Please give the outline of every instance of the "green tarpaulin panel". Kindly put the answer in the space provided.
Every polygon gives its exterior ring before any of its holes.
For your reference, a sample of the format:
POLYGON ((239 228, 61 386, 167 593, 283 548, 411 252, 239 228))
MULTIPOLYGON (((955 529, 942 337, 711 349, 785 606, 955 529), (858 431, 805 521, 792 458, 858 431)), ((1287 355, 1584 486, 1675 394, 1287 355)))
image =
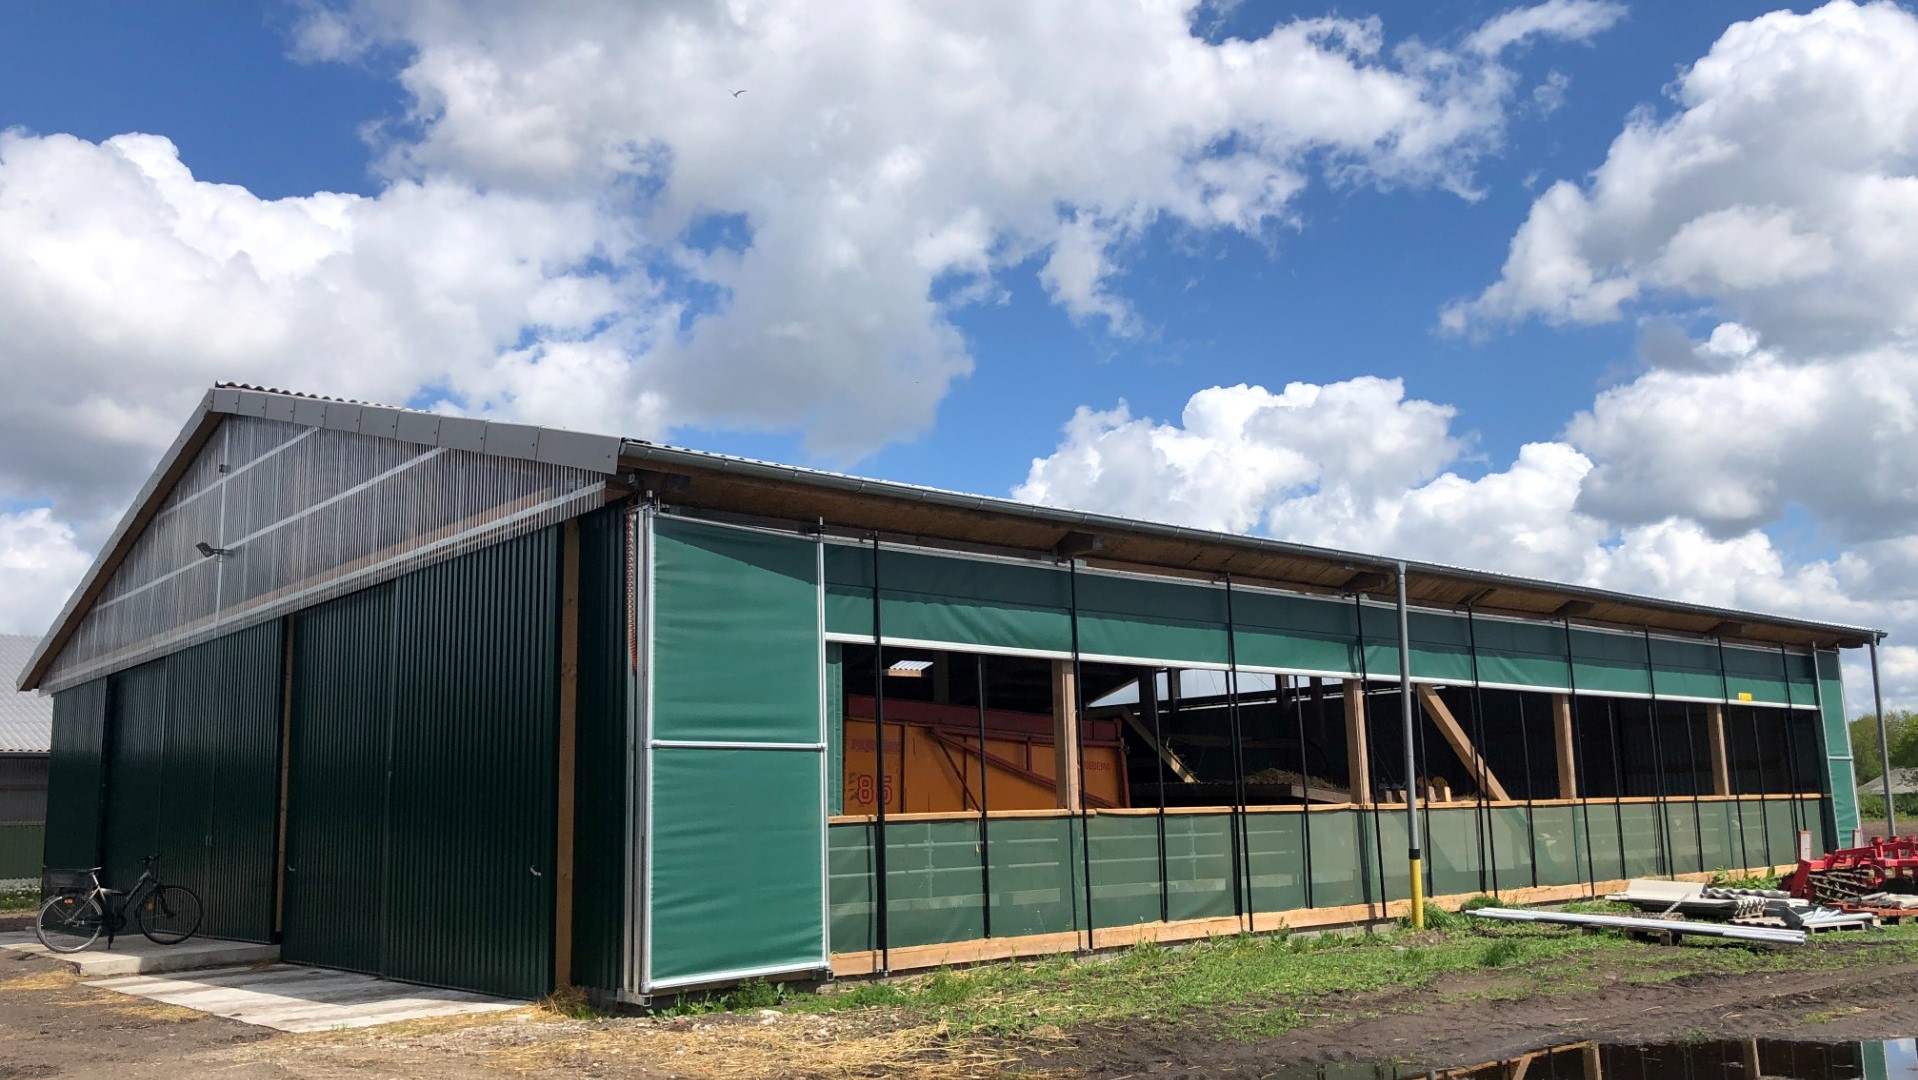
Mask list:
POLYGON ((1230 814, 1174 814, 1166 817, 1168 913, 1172 921, 1235 915, 1231 829, 1232 823, 1230 814))
POLYGON ((1235 589, 1233 600, 1238 658, 1241 665, 1273 667, 1347 675, 1357 675, 1356 616, 1349 602, 1235 589))
POLYGON ((819 966, 824 943, 821 862, 823 820, 820 813, 819 760, 811 753, 777 750, 660 749, 652 752, 653 839, 650 916, 650 970, 653 983, 695 981, 731 973, 819 966))
POLYGON ((1444 808, 1425 811, 1424 815, 1429 824, 1429 834, 1425 842, 1423 855, 1429 869, 1430 895, 1441 896, 1472 894, 1481 892, 1479 838, 1479 825, 1476 809, 1444 808))
POLYGON ((1473 628, 1478 650, 1480 680, 1485 683, 1516 685, 1563 691, 1569 687, 1563 628, 1547 624, 1520 623, 1497 619, 1477 619, 1473 628))
POLYGON ((657 521, 654 560, 653 739, 658 740, 806 743, 820 742, 820 640, 818 632, 817 547, 813 541, 660 517, 657 521))
POLYGON ((1701 802, 1698 812, 1703 851, 1704 869, 1708 871, 1728 870, 1742 866, 1742 854, 1738 851, 1731 803, 1723 801, 1701 802))
POLYGON ((954 821, 889 822, 886 829, 888 884, 888 944, 892 948, 971 940, 984 936, 984 914, 978 823, 954 821))
POLYGON ((1381 810, 1372 820, 1376 820, 1376 833, 1371 837, 1372 849, 1367 855, 1375 860, 1375 866, 1382 864, 1382 876, 1379 887, 1375 888, 1373 899, 1386 901, 1410 899, 1407 827, 1404 811, 1381 810))
MULTIPOLYGON (((962 645, 980 645, 1067 653, 1071 647, 1068 576, 1063 569, 938 555, 883 547, 880 558, 882 618, 886 637, 962 645)), ((829 543, 826 552, 827 606, 827 632, 871 637, 871 548, 829 543)))
MULTIPOLYGON (((1407 613, 1409 635, 1411 642, 1411 671, 1414 678, 1469 682, 1473 676, 1471 637, 1473 629, 1462 616, 1413 610, 1407 613)), ((1388 671, 1396 673, 1397 658, 1395 654, 1387 656, 1388 671)), ((1368 611, 1367 620, 1368 638, 1374 633, 1371 615, 1368 611)), ((1391 640, 1396 641, 1396 627, 1393 623, 1391 640)))
POLYGON ((1587 879, 1584 870, 1585 861, 1579 809, 1575 805, 1536 806, 1532 812, 1532 826, 1535 837, 1534 856, 1536 860, 1539 886, 1576 884, 1587 879))
POLYGON ((1295 910, 1306 907, 1303 812, 1251 813, 1246 815, 1247 847, 1251 886, 1250 894, 1253 910, 1263 912, 1295 910))
POLYGON ((1818 674, 1822 691, 1822 745, 1827 767, 1824 788, 1829 797, 1825 823, 1828 833, 1823 839, 1822 851, 1828 851, 1847 843, 1859 824, 1851 744, 1844 698, 1839 654, 1835 651, 1817 653, 1818 674))
POLYGON ((1084 654, 1122 657, 1164 662, 1227 663, 1226 596, 1223 589, 1201 585, 1083 573, 1078 576, 1080 647, 1084 654))
POLYGON ((875 827, 864 822, 834 824, 829 827, 830 947, 832 953, 862 952, 876 949, 876 911, 873 893, 875 867, 871 838, 875 827))
POLYGON ((101 863, 102 811, 105 775, 105 741, 108 718, 108 679, 102 678, 54 694, 44 859, 45 866, 54 869, 81 869, 101 863))
POLYGON ((282 955, 287 961, 368 973, 379 973, 383 924, 385 798, 392 683, 392 584, 359 591, 302 612, 295 617, 292 719, 289 735, 289 794, 282 955))
MULTIPOLYGON (((1614 807, 1612 803, 1596 801, 1582 805, 1582 827, 1589 836, 1588 880, 1599 882, 1619 880, 1629 876, 1620 855, 1619 840, 1619 823, 1621 807, 1614 807)), ((1582 835, 1580 839, 1581 845, 1587 844, 1587 837, 1582 835)))
POLYGON ((1713 642, 1676 640, 1653 636, 1651 643, 1656 693, 1661 697, 1687 697, 1723 701, 1725 687, 1721 675, 1717 645, 1713 642))
MULTIPOLYGON (((1730 700, 1775 704, 1787 704, 1786 669, 1790 654, 1782 656, 1777 650, 1763 650, 1727 645, 1724 649, 1724 663, 1726 690, 1730 700)), ((1789 693, 1798 704, 1811 704, 1814 691, 1808 679, 1802 687, 1794 687, 1789 693)))
POLYGON ((1701 828, 1699 819, 1703 804, 1695 807, 1691 802, 1678 798, 1672 798, 1665 807, 1670 829, 1671 845, 1671 871, 1676 874, 1704 872, 1710 868, 1704 864, 1701 848, 1701 828))
POLYGON ((1750 870, 1767 865, 1768 851, 1764 802, 1747 799, 1736 804, 1742 809, 1743 846, 1741 852, 1744 862, 1740 869, 1750 870))
POLYGON ((1574 628, 1571 635, 1575 684, 1578 693, 1650 694, 1651 685, 1644 640, 1637 636, 1574 628))
POLYGON ((1366 902, 1370 875, 1362 860, 1364 849, 1362 834, 1365 815, 1355 810, 1316 811, 1309 814, 1312 848, 1311 873, 1314 905, 1318 907, 1349 906, 1366 902))
POLYGON ((1767 800, 1765 805, 1770 837, 1768 864, 1774 866, 1795 864, 1797 830, 1794 819, 1793 799, 1767 800))
POLYGON ((1626 857, 1626 877, 1645 877, 1662 876, 1667 873, 1662 856, 1663 843, 1662 820, 1659 806, 1654 803, 1625 803, 1620 808, 1623 825, 1626 857))
POLYGON ((826 947, 822 682, 823 644, 819 635, 818 549, 816 541, 660 516, 653 523, 650 760, 646 989, 823 965, 826 947), (680 748, 658 745, 669 740, 706 744, 680 748))
POLYGON ((1083 886, 1076 817, 1003 819, 992 822, 990 851, 992 885, 992 923, 995 937, 1066 932, 1080 929, 1083 886))
POLYGON ((1093 815, 1087 822, 1091 861, 1092 913, 1095 926, 1106 927, 1159 921, 1161 899, 1158 818, 1141 816, 1093 815))
POLYGON ((1532 886, 1533 868, 1532 841, 1526 809, 1517 807, 1487 807, 1485 814, 1489 865, 1496 874, 1488 873, 1486 886, 1503 892, 1532 886))

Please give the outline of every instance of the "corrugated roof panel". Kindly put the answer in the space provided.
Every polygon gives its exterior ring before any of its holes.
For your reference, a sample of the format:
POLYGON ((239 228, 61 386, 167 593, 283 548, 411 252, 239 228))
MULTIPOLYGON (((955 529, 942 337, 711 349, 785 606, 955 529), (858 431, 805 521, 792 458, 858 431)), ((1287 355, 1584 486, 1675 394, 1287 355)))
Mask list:
POLYGON ((5 687, 0 689, 0 753, 46 752, 50 749, 53 708, 52 697, 29 692, 15 692, 12 688, 14 678, 27 666, 38 642, 36 637, 17 635, 0 635, 0 669, 9 677, 5 687))

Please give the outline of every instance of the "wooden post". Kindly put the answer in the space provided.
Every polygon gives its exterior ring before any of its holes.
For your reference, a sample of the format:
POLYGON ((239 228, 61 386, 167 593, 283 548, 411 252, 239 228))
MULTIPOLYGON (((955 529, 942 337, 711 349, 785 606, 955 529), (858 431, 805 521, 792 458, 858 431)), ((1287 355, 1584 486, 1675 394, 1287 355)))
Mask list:
POLYGON ((577 687, 579 640, 579 526, 576 518, 565 521, 562 533, 562 600, 560 614, 560 635, 557 823, 554 913, 555 917, 554 986, 565 987, 571 985, 571 952, 573 932, 574 849, 577 739, 577 687))
POLYGON ((1722 705, 1707 705, 1708 737, 1711 757, 1714 794, 1722 796, 1732 794, 1725 734, 1724 709, 1722 705))
POLYGON ((1081 805, 1077 728, 1078 718, 1076 704, 1077 698, 1073 667, 1071 661, 1055 660, 1053 664, 1053 700, 1055 789, 1058 808, 1077 811, 1081 805))
POLYGON ((1576 799, 1582 797, 1578 789, 1571 697, 1565 694, 1556 694, 1551 697, 1558 780, 1558 797, 1562 799, 1576 799))
POLYGON ((1511 801, 1510 795, 1493 773, 1449 709, 1430 686, 1418 685, 1416 692, 1420 705, 1461 761, 1474 776, 1482 793, 1498 802, 1511 801))
POLYGON ((1353 803, 1363 805, 1372 803, 1369 754, 1366 735, 1366 717, 1361 680, 1348 679, 1343 682, 1343 700, 1346 734, 1348 765, 1348 785, 1353 803))

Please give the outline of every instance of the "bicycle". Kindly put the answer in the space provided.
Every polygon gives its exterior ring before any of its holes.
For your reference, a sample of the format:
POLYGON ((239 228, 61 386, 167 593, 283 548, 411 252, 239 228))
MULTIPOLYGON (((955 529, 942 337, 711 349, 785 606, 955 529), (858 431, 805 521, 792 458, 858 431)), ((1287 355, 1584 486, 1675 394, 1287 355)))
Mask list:
POLYGON ((106 887, 99 880, 100 866, 76 872, 90 879, 91 887, 58 890, 40 908, 35 928, 39 942, 52 952, 73 953, 89 947, 105 930, 110 949, 115 936, 125 928, 129 908, 141 932, 155 944, 170 945, 185 941, 197 931, 202 915, 201 901, 193 891, 182 886, 161 883, 154 871, 157 854, 142 859, 143 871, 132 889, 124 892, 106 887))

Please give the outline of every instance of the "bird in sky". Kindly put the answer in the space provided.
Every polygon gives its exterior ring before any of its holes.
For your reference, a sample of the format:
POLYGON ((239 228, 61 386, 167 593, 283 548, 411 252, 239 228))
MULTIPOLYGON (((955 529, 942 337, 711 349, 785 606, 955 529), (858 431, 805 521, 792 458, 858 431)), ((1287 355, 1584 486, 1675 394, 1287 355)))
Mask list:
POLYGON ((736 98, 737 97, 745 93, 746 91, 745 89, 741 89, 732 91, 732 96, 736 98))

